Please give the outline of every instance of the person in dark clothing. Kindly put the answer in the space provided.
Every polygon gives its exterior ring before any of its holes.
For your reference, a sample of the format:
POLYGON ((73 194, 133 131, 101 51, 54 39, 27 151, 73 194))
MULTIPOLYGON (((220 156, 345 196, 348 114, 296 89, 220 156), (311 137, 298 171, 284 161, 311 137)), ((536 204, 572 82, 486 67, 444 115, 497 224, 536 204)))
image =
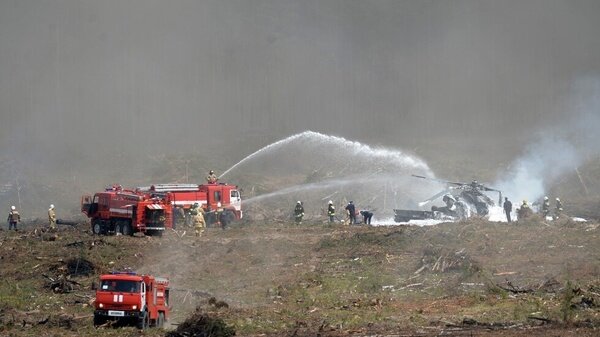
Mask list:
POLYGON ((356 224, 356 215, 355 206, 353 203, 353 201, 350 201, 345 208, 348 212, 349 220, 350 224, 356 224))
POLYGON ((372 212, 365 210, 363 210, 359 212, 363 217, 363 223, 366 224, 371 224, 371 221, 373 214, 372 212))
POLYGON ((506 196, 503 205, 504 211, 506 215, 508 223, 512 222, 511 221, 512 204, 511 200, 510 202, 506 196))

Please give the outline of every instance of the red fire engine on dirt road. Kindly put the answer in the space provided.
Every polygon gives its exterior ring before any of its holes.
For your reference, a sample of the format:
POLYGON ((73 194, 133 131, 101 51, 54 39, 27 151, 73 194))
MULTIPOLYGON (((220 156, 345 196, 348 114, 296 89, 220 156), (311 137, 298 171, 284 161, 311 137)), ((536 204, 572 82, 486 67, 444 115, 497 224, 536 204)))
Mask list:
POLYGON ((241 208, 241 196, 237 186, 223 183, 216 183, 214 184, 157 184, 147 187, 138 187, 136 191, 140 193, 145 193, 150 197, 158 197, 163 198, 169 202, 172 206, 180 206, 187 210, 196 203, 205 210, 205 219, 208 225, 219 223, 223 226, 226 226, 235 220, 240 220, 243 215, 241 208))
POLYGON ((169 279, 147 275, 140 275, 133 272, 117 272, 100 276, 100 284, 96 291, 94 319, 94 325, 101 325, 110 320, 117 321, 121 323, 135 323, 139 329, 144 329, 152 326, 161 328, 169 316, 169 279))
POLYGON ((152 197, 129 190, 123 190, 120 185, 114 185, 110 188, 108 188, 103 192, 96 193, 94 196, 86 195, 82 197, 81 210, 85 214, 91 219, 91 227, 94 234, 120 233, 126 235, 131 235, 136 232, 143 232, 147 234, 154 234, 161 235, 165 229, 172 227, 172 208, 169 201, 156 197, 152 197))

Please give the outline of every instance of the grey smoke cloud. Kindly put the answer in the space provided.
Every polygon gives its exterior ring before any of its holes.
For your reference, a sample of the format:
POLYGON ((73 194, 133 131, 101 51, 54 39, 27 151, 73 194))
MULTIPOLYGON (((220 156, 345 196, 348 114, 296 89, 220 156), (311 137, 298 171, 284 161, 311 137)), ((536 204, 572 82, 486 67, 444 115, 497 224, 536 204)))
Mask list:
MULTIPOLYGON (((430 161, 430 166, 442 173, 443 166, 453 161, 464 165, 459 155, 468 154, 472 159, 467 176, 513 158, 530 132, 572 119, 572 113, 564 108, 563 97, 573 78, 600 70, 598 35, 600 28, 600 2, 596 0, 466 0, 444 1, 386 0, 210 0, 202 1, 114 0, 8 1, 0 1, 0 161, 12 168, 0 169, 0 185, 15 179, 13 171, 23 172, 46 186, 63 180, 67 186, 75 181, 87 187, 131 179, 148 180, 149 157, 176 154, 206 157, 205 164, 219 170, 232 165, 245 155, 282 138, 307 130, 392 148, 410 149, 430 161)), ((67 187, 63 198, 77 202, 79 192, 67 187)))
POLYGON ((566 120, 553 128, 549 128, 537 133, 533 142, 526 147, 523 154, 514 161, 508 172, 504 172, 502 177, 495 185, 508 196, 520 200, 534 201, 545 195, 548 188, 562 176, 566 174, 570 174, 593 156, 600 154, 600 79, 588 78, 577 81, 573 86, 573 93, 569 101, 572 108, 566 120))

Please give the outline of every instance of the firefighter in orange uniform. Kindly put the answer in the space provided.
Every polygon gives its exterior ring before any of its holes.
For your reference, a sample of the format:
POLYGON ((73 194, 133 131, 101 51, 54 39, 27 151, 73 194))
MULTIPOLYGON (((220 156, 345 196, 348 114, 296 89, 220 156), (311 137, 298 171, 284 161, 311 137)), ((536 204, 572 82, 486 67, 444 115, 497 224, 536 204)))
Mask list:
POLYGON ((209 174, 206 178, 207 182, 210 184, 216 184, 218 179, 216 175, 215 175, 213 170, 211 170, 210 169, 209 174))
POLYGON ((194 218, 195 229, 195 233, 197 237, 203 236, 202 235, 205 229, 206 225, 204 217, 204 210, 201 206, 197 208, 197 213, 194 218))

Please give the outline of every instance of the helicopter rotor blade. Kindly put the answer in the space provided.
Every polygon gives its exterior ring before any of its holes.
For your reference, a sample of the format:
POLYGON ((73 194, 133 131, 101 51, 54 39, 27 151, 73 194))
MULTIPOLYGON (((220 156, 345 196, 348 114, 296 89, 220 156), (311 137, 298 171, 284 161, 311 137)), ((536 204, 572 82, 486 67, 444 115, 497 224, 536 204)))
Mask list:
POLYGON ((428 177, 427 177, 419 175, 414 175, 414 174, 411 176, 422 179, 429 180, 445 184, 450 184, 460 186, 468 185, 465 183, 454 182, 428 177))
POLYGON ((448 190, 444 190, 427 199, 419 203, 419 207, 421 207, 438 198, 441 196, 442 196, 449 193, 449 191, 448 190))
POLYGON ((486 191, 488 191, 501 192, 501 191, 497 189, 484 186, 483 185, 483 189, 486 191))

